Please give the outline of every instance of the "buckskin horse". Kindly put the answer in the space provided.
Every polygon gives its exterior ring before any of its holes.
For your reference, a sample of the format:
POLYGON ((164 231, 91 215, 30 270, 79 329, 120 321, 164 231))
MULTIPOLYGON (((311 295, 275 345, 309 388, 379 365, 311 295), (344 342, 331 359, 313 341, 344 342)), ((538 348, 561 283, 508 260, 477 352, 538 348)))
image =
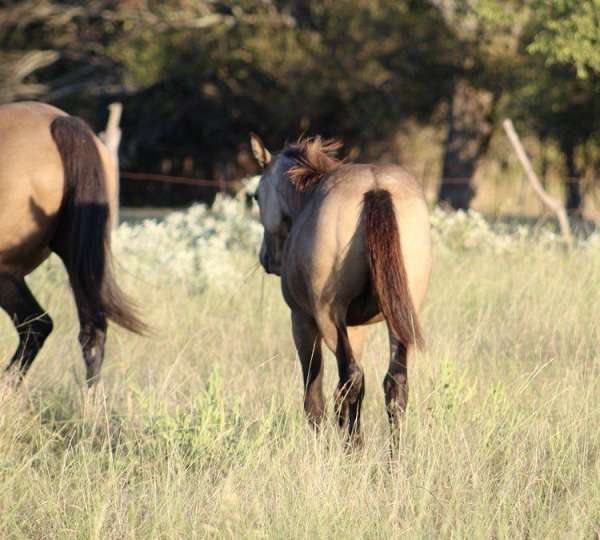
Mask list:
POLYGON ((39 304, 23 279, 54 252, 61 258, 67 270, 80 320, 79 338, 87 371, 87 380, 90 387, 99 377, 103 360, 108 319, 133 332, 141 333, 146 329, 128 299, 117 286, 112 273, 110 243, 110 206, 116 186, 115 170, 106 148, 83 121, 49 105, 31 102, 0 105, 0 305, 11 318, 18 333, 19 343, 7 369, 15 372, 19 382, 25 375, 52 329, 53 323, 49 315, 39 304))
POLYGON ((430 228, 427 208, 422 189, 415 179, 400 167, 345 163, 335 157, 341 143, 318 137, 303 139, 272 156, 258 136, 251 134, 251 147, 258 162, 264 169, 255 194, 259 207, 264 234, 259 257, 265 272, 280 275, 283 295, 291 310, 293 336, 302 367, 304 383, 304 408, 310 422, 317 427, 322 421, 325 411, 322 387, 323 369, 321 341, 336 355, 340 379, 334 395, 335 414, 340 428, 347 426, 349 443, 361 444, 360 413, 365 390, 364 377, 359 361, 367 325, 384 320, 387 324, 391 351, 388 369, 383 382, 387 411, 393 438, 407 404, 408 394, 407 361, 408 351, 414 345, 421 347, 424 341, 416 313, 427 290, 431 265, 430 228))

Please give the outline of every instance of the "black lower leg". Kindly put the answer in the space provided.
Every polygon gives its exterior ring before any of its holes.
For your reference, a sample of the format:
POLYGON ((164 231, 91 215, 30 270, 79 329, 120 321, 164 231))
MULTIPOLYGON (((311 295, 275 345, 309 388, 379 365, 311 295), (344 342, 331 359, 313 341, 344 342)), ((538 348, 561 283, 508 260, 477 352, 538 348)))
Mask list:
POLYGON ((391 345, 391 357, 389 367, 384 379, 383 384, 387 412, 392 432, 396 432, 408 402, 407 354, 407 347, 393 338, 391 345))
POLYGON ((0 305, 12 319, 19 336, 19 343, 17 349, 10 361, 7 370, 16 372, 20 380, 25 375, 52 329, 53 325, 51 318, 38 303, 27 286, 23 278, 17 278, 3 274, 0 278, 0 305))
POLYGON ((33 321, 15 322, 19 335, 19 343, 17 348, 7 367, 7 371, 17 370, 20 378, 26 374, 46 339, 52 330, 53 324, 51 319, 47 314, 43 313, 36 317, 33 321))
POLYGON ((348 422, 348 431, 350 439, 359 443, 361 439, 360 420, 361 407, 364 395, 364 377, 363 372, 353 354, 348 337, 347 331, 344 327, 338 329, 338 338, 336 354, 340 379, 335 394, 335 408, 339 426, 343 427, 348 422))
POLYGON ((304 385, 304 406, 305 412, 310 423, 316 427, 320 425, 325 412, 325 408, 322 390, 322 358, 319 344, 319 350, 316 349, 309 360, 302 362, 303 377, 304 385))
POLYGON ((317 428, 321 424, 325 411, 322 387, 323 368, 321 346, 321 336, 313 320, 293 312, 292 319, 293 335, 302 368, 304 388, 304 410, 311 425, 317 428))
POLYGON ((101 318, 93 321, 82 322, 79 339, 86 368, 86 377, 88 386, 92 386, 99 380, 103 361, 107 327, 105 318, 101 318))

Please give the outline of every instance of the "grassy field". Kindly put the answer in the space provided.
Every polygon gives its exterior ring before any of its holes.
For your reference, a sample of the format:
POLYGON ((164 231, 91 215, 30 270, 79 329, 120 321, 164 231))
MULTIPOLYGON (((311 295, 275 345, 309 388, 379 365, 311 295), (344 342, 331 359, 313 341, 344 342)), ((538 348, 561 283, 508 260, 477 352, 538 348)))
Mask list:
MULTIPOLYGON (((367 392, 364 407, 365 449, 348 455, 333 424, 317 438, 303 419, 301 375, 290 335, 289 317, 275 278, 263 276, 251 253, 241 250, 234 257, 241 274, 228 290, 209 284, 198 287, 193 276, 172 280, 168 274, 121 270, 121 282, 138 298, 156 332, 152 338, 135 337, 111 328, 102 386, 92 396, 84 391, 83 368, 77 345, 77 322, 66 281, 55 260, 29 279, 33 289, 55 320, 55 329, 20 392, 0 388, 0 538, 436 538, 596 538, 600 530, 600 251, 580 248, 570 254, 530 241, 500 255, 485 249, 436 249, 431 287, 421 315, 429 347, 412 358, 410 367, 411 395, 398 458, 390 463, 381 380, 386 368, 387 345, 384 327, 373 327, 363 358, 367 392)), ((0 324, 0 354, 7 359, 17 342, 7 317, 0 324)), ((334 358, 327 356, 326 391, 330 399, 337 379, 334 358)))

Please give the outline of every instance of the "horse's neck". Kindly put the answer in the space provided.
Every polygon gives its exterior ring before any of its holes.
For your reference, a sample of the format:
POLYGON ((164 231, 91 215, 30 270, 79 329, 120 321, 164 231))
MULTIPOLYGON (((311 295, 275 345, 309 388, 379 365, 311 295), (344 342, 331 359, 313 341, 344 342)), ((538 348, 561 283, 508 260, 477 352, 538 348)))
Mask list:
POLYGON ((319 191, 317 187, 312 188, 306 191, 301 192, 290 186, 291 188, 286 200, 286 206, 285 213, 289 218, 293 224, 307 207, 309 206, 318 195, 317 192, 319 191))
POLYGON ((303 194, 299 192, 287 178, 287 172, 282 176, 278 191, 280 200, 280 204, 283 210, 283 212, 293 223, 301 212, 305 202, 303 194))
POLYGON ((326 179, 320 183, 305 190, 301 191, 298 189, 287 179, 287 172, 282 176, 278 191, 280 195, 280 203, 286 215, 293 223, 307 206, 310 204, 314 197, 318 197, 320 192, 322 192, 323 184, 326 179))

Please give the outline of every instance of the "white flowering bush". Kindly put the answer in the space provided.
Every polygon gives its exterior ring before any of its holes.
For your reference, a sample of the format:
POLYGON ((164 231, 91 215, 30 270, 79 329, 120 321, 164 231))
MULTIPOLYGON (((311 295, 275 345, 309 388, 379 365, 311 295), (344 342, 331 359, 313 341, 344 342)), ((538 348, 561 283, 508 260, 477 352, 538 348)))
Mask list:
MULTIPOLYGON (((197 203, 184 211, 174 211, 162 220, 148 219, 139 224, 122 224, 113 236, 113 246, 119 266, 133 274, 151 278, 183 281, 190 287, 202 289, 209 285, 225 289, 236 288, 252 263, 240 264, 241 256, 246 261, 255 261, 262 234, 256 205, 249 207, 247 195, 255 190, 258 176, 245 181, 245 188, 234 198, 218 195, 212 207, 197 203)), ((475 211, 449 213, 437 208, 431 212, 432 235, 434 250, 439 253, 457 254, 467 251, 501 254, 534 247, 548 249, 558 248, 563 245, 560 235, 549 225, 534 228, 529 226, 491 223, 475 211)), ((600 249, 600 233, 596 232, 584 238, 578 238, 575 243, 579 249, 600 249)))
MULTIPOLYGON (((432 229, 432 237, 435 248, 442 251, 449 252, 476 251, 501 254, 516 251, 523 248, 530 249, 534 246, 538 248, 559 248, 563 246, 564 242, 561 236, 550 223, 540 226, 515 225, 500 222, 492 224, 479 213, 472 210, 466 211, 448 212, 436 207, 430 214, 432 229)), ((596 230, 591 235, 576 237, 575 246, 580 249, 591 249, 600 247, 600 231, 596 230)))
MULTIPOLYGON (((472 210, 467 211, 447 212, 439 208, 435 208, 430 215, 432 230, 432 240, 437 249, 447 252, 459 252, 472 250, 497 253, 504 253, 514 250, 526 242, 532 239, 532 231, 529 227, 521 225, 513 227, 500 223, 492 225, 480 214, 472 210)), ((560 238, 548 229, 543 229, 544 233, 552 239, 551 244, 560 242, 560 238)))
POLYGON ((124 266, 131 273, 157 277, 166 277, 170 280, 185 280, 198 286, 203 286, 209 282, 224 286, 237 276, 236 254, 240 251, 254 251, 259 243, 262 234, 260 224, 251 209, 246 208, 242 197, 230 198, 218 195, 212 208, 199 204, 191 206, 188 210, 172 212, 162 220, 147 219, 140 224, 122 224, 113 236, 113 247, 120 266, 124 266))

